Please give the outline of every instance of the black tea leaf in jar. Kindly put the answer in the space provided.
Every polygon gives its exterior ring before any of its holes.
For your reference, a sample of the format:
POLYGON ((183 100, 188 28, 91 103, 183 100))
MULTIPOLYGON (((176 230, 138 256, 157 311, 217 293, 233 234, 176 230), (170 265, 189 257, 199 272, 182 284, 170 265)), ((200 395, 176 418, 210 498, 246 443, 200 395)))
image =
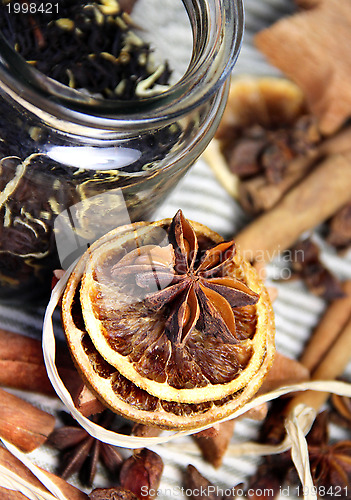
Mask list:
POLYGON ((62 0, 54 4, 44 4, 37 0, 32 3, 11 1, 1 5, 1 12, 0 28, 5 38, 18 53, 32 66, 47 76, 71 88, 86 91, 93 95, 109 99, 131 100, 144 97, 145 92, 157 93, 168 88, 170 72, 167 60, 156 65, 150 45, 142 40, 134 31, 132 18, 120 8, 119 3, 115 0, 88 3, 75 0, 62 0))
POLYGON ((66 268, 97 238, 116 226, 148 218, 203 151, 215 132, 225 104, 228 87, 228 79, 238 54, 242 35, 242 8, 240 0, 230 3, 214 0, 133 0, 128 3, 132 14, 122 9, 117 0, 103 0, 88 2, 61 0, 51 3, 0 0, 0 300, 18 304, 39 297, 48 298, 53 268, 66 268), (186 62, 178 55, 188 47, 186 62), (177 26, 182 26, 182 36, 177 38, 177 26))

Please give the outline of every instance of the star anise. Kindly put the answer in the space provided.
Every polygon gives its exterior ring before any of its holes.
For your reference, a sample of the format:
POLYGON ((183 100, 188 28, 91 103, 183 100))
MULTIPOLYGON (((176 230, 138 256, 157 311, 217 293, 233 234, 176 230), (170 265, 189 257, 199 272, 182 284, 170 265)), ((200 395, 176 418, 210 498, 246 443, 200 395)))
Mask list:
POLYGON ((165 306, 169 307, 168 318, 165 327, 168 336, 174 345, 183 346, 199 321, 204 335, 213 335, 227 343, 236 343, 240 338, 235 326, 235 319, 233 309, 257 303, 259 296, 241 281, 228 274, 228 268, 231 264, 236 251, 235 243, 231 241, 220 243, 204 252, 200 250, 197 236, 191 224, 179 210, 173 219, 169 231, 168 238, 170 243, 168 247, 153 247, 147 250, 148 255, 137 250, 138 257, 128 255, 121 259, 112 269, 112 275, 119 275, 129 273, 135 277, 136 284, 146 291, 144 302, 150 310, 157 311, 165 306), (158 291, 147 292, 155 288, 156 280, 158 291))
MULTIPOLYGON (((56 448, 61 451, 61 456, 60 463, 62 464, 59 471, 60 476, 64 479, 68 479, 74 473, 79 472, 79 477, 82 483, 91 487, 96 473, 98 463, 100 459, 111 474, 118 472, 123 460, 121 455, 114 446, 102 442, 92 436, 72 419, 72 423, 63 426, 53 431, 48 439, 48 444, 56 448)), ((115 417, 111 411, 107 410, 92 419, 101 426, 106 428, 110 427, 115 417)))
POLYGON ((284 178, 290 162, 299 156, 308 156, 320 141, 320 136, 317 129, 316 120, 310 115, 302 115, 295 122, 277 126, 274 122, 270 127, 257 124, 238 130, 233 129, 231 137, 224 146, 224 153, 231 171, 242 179, 246 179, 256 175, 264 174, 269 184, 279 184, 284 178))
POLYGON ((291 268, 293 276, 301 278, 312 293, 326 300, 330 301, 344 296, 340 280, 324 265, 320 258, 320 250, 317 244, 313 242, 309 237, 307 239, 297 242, 291 250, 292 259, 291 268))
POLYGON ((329 418, 329 413, 326 411, 319 414, 310 432, 307 437, 308 447, 312 475, 315 486, 320 490, 320 487, 325 487, 325 497, 331 497, 335 495, 336 487, 340 488, 342 495, 346 490, 344 489, 350 486, 351 476, 351 441, 347 440, 338 442, 333 444, 329 442, 328 426, 329 418))

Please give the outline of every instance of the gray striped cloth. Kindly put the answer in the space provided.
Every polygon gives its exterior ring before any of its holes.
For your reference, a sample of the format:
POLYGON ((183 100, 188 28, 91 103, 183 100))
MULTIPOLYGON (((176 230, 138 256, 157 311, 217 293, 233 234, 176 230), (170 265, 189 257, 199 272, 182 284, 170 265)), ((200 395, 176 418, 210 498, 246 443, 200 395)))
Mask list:
MULTIPOLYGON (((203 223, 226 238, 236 233, 248 220, 237 204, 218 183, 209 166, 201 158, 155 214, 155 219, 172 217, 180 207, 187 218, 203 223)), ((230 448, 224 459, 222 466, 217 470, 203 460, 198 449, 190 437, 186 437, 165 445, 152 448, 163 457, 165 467, 158 497, 162 499, 171 498, 185 498, 181 489, 183 472, 188 463, 195 465, 203 475, 223 490, 231 488, 236 484, 244 481, 256 470, 258 459, 243 456, 239 458, 230 455, 230 448)), ((301 281, 273 283, 278 287, 279 295, 274 304, 276 319, 276 348, 282 353, 295 359, 299 356, 312 330, 326 306, 324 301, 308 293, 301 281)), ((267 64, 262 55, 254 47, 252 41, 254 33, 295 10, 293 0, 245 0, 246 30, 242 50, 234 71, 234 75, 250 74, 257 75, 279 75, 278 71, 267 64)), ((44 310, 9 308, 0 305, 0 327, 34 336, 40 337, 44 310)), ((321 242, 317 234, 313 235, 323 247, 322 258, 326 265, 342 279, 351 278, 351 252, 341 257, 321 242)), ((237 422, 232 440, 233 443, 256 439, 259 425, 251 420, 245 419, 237 422)), ((30 455, 34 462, 49 470, 54 470, 57 460, 55 452, 44 447, 30 455)), ((59 402, 36 395, 20 394, 48 412, 55 412, 61 407, 59 402)), ((268 284, 272 283, 275 277, 279 275, 280 263, 276 260, 268 268, 268 284)), ((99 469, 95 487, 103 486, 107 483, 103 470, 99 469)), ((139 0, 136 5, 136 21, 138 15, 142 15, 146 0, 139 0)), ((338 439, 343 437, 343 432, 333 427, 332 438, 338 439)), ((60 333, 60 320, 55 317, 55 327, 60 333)), ((351 381, 351 365, 344 374, 351 381)), ((176 37, 181 28, 179 24, 174 28, 176 37)), ((162 15, 155 9, 157 23, 162 15)), ((153 3, 147 0, 147 8, 152 8, 153 3)), ((175 0, 163 0, 165 6, 175 0)), ((79 486, 75 476, 71 481, 79 486)), ((171 31, 164 33, 165 40, 171 31)))

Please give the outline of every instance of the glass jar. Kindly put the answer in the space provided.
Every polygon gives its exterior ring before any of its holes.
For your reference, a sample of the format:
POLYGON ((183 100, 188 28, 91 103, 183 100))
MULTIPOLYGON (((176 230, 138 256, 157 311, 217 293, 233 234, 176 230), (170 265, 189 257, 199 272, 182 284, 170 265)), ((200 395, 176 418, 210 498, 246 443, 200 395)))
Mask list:
MULTIPOLYGON (((47 296, 50 290, 53 269, 65 268, 97 238, 112 228, 128 222, 147 219, 203 151, 213 136, 225 106, 230 75, 240 50, 243 28, 243 12, 241 0, 178 0, 147 0, 147 4, 172 16, 172 9, 180 7, 187 15, 191 36, 191 53, 185 71, 167 88, 160 92, 144 88, 144 95, 138 100, 107 99, 65 86, 39 72, 28 63, 0 35, 0 301, 10 303, 28 301, 47 296)), ((180 66, 175 56, 168 63, 177 75, 180 66)), ((153 41, 162 46, 163 33, 153 41)), ((147 35, 147 15, 141 33, 147 35)))

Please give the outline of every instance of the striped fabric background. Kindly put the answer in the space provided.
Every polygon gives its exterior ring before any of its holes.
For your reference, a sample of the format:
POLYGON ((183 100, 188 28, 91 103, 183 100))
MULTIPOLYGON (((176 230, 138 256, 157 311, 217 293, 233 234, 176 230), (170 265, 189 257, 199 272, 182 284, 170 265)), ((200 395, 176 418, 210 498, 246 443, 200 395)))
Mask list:
MULTIPOLYGON (((225 237, 231 237, 248 221, 241 210, 218 183, 208 165, 201 158, 156 213, 155 218, 172 217, 180 207, 183 211, 186 217, 205 224, 225 237)), ((181 498, 182 472, 188 463, 192 463, 210 480, 220 487, 229 488, 244 480, 256 470, 257 460, 249 457, 234 457, 228 452, 220 469, 215 470, 201 459, 198 449, 191 438, 184 438, 153 449, 163 457, 165 465, 159 498, 181 498)), ((276 342, 278 350, 284 354, 295 358, 299 356, 311 331, 325 307, 325 302, 308 293, 300 281, 275 283, 279 290, 278 298, 274 304, 277 331, 276 342)), ((269 66, 253 46, 252 40, 254 33, 295 10, 294 0, 245 0, 246 32, 241 53, 233 74, 278 75, 277 70, 269 66)), ((7 308, 0 305, 0 327, 38 337, 41 335, 41 324, 44 310, 7 308)), ((342 257, 338 256, 331 249, 323 246, 323 262, 342 279, 351 278, 351 252, 342 257)), ((242 420, 236 424, 233 443, 255 439, 259 425, 249 420, 242 420)), ((37 464, 52 470, 56 463, 55 453, 47 449, 42 449, 30 455, 37 464)), ((35 395, 21 395, 47 410, 53 412, 60 408, 60 403, 35 395)), ((279 262, 274 262, 268 269, 269 285, 279 271, 279 262)), ((104 472, 100 471, 97 480, 97 487, 104 484, 104 472)), ((140 0, 139 12, 149 4, 147 0, 140 0)), ((341 434, 333 427, 333 438, 337 439, 341 434)), ((351 365, 345 374, 351 381, 351 365)), ((56 317, 56 328, 60 329, 59 318, 56 317)), ((165 9, 168 3, 175 0, 164 0, 165 9)))

